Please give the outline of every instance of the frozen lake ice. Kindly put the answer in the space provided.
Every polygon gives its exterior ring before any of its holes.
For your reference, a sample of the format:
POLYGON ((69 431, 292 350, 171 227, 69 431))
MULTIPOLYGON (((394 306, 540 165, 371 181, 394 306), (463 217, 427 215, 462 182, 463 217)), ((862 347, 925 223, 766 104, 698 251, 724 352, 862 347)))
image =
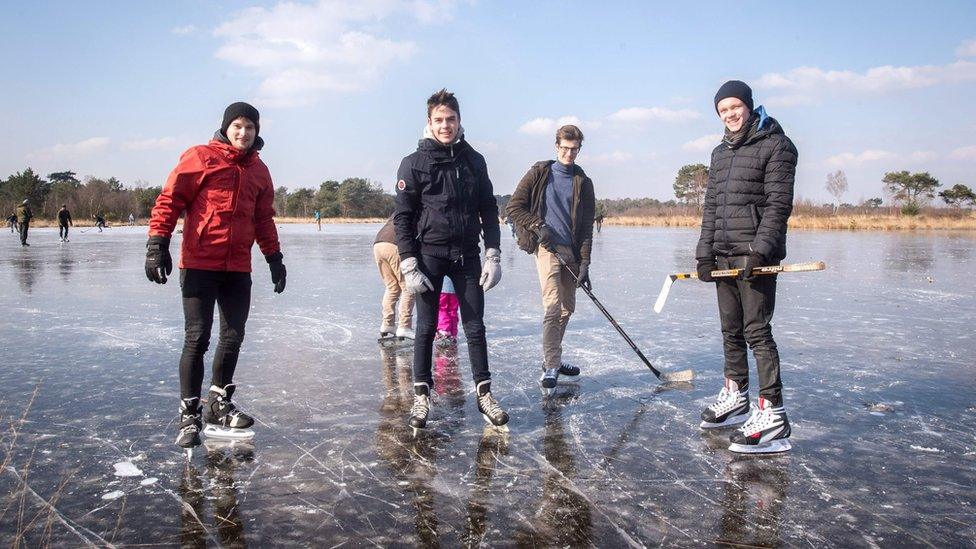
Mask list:
POLYGON ((28 250, 12 235, 0 239, 0 346, 0 543, 30 546, 268 546, 755 546, 972 547, 976 538, 976 319, 974 234, 792 232, 787 262, 825 260, 828 271, 780 276, 774 331, 783 361, 784 399, 793 426, 792 453, 754 458, 726 451, 728 433, 698 430, 700 408, 720 388, 722 357, 714 288, 695 281, 677 281, 662 315, 650 311, 666 273, 692 270, 696 230, 605 227, 594 242, 593 291, 657 367, 696 370, 693 384, 663 389, 582 292, 566 337, 565 357, 583 368, 577 383, 562 382, 550 399, 538 391, 541 309, 535 266, 503 230, 503 282, 487 294, 486 318, 494 392, 512 418, 507 436, 486 428, 476 409, 465 349, 442 352, 434 365, 437 394, 431 427, 415 440, 405 422, 410 406, 410 351, 384 351, 376 345, 382 287, 370 252, 377 225, 287 225, 280 228, 289 281, 285 293, 273 295, 268 270, 256 249, 252 311, 237 373, 237 402, 258 419, 254 444, 206 444, 188 465, 174 442, 178 393, 177 367, 182 341, 182 315, 177 281, 161 286, 147 282, 143 270, 145 227, 114 227, 102 232, 72 230, 72 242, 59 246, 55 229, 32 229, 28 250))

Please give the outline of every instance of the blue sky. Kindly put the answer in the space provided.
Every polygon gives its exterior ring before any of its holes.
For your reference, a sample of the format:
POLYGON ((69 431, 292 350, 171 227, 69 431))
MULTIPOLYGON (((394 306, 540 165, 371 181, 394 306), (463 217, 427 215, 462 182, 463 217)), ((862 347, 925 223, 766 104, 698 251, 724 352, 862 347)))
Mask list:
POLYGON ((0 33, 3 80, 0 91, 6 145, 0 151, 0 177, 31 167, 43 174, 70 168, 81 175, 115 176, 127 184, 161 184, 183 150, 210 138, 226 105, 237 100, 251 101, 262 112, 263 157, 279 186, 316 188, 321 181, 356 176, 372 178, 392 191, 399 159, 413 150, 425 122, 425 97, 444 85, 458 94, 467 139, 486 156, 497 194, 510 193, 532 162, 553 157, 553 130, 563 121, 577 122, 587 137, 578 161, 595 181, 598 197, 672 197, 673 178, 681 165, 707 161, 723 130, 711 104, 715 90, 730 77, 751 83, 757 103, 779 120, 800 151, 796 194, 819 202, 831 200, 824 188, 827 173, 844 169, 850 183, 847 202, 883 195, 880 181, 887 170, 929 171, 944 184, 976 185, 976 112, 969 105, 976 93, 976 2, 839 2, 546 2, 418 0, 251 2, 176 0, 165 2, 4 2, 0 33))

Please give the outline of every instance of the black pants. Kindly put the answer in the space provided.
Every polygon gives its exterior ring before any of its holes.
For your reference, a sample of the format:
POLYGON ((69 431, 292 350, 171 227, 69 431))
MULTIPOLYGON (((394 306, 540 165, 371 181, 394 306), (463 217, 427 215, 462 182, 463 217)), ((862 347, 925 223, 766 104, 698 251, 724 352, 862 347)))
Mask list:
POLYGON ((63 238, 67 238, 68 235, 69 225, 65 224, 59 224, 59 237, 63 238))
POLYGON ((185 339, 180 364, 181 398, 200 397, 204 371, 203 357, 209 346, 214 316, 214 304, 219 307, 220 320, 218 345, 214 357, 212 372, 212 384, 222 386, 232 382, 245 332, 245 327, 250 307, 251 273, 182 269, 180 273, 180 284, 182 291, 185 322, 185 339))
POLYGON ((28 235, 29 225, 29 221, 19 223, 19 230, 20 238, 22 245, 26 243, 28 235))
POLYGON ((481 264, 479 255, 456 261, 423 255, 418 258, 419 268, 430 280, 435 289, 419 294, 416 299, 416 325, 413 369, 415 382, 425 382, 433 386, 431 369, 433 342, 435 336, 438 317, 440 293, 445 275, 452 280, 459 305, 462 326, 465 332, 472 373, 475 383, 490 379, 487 352, 486 332, 483 320, 484 308, 484 292, 480 284, 481 264))
MULTIPOLYGON (((759 394, 776 406, 782 404, 780 368, 780 361, 777 347, 772 335, 771 322, 774 312, 777 275, 764 275, 755 277, 751 281, 723 278, 717 279, 717 291, 725 358, 724 372, 726 377, 736 382, 742 390, 749 386, 749 374, 747 358, 747 346, 752 349, 757 366, 759 383, 759 394)), ((743 268, 747 256, 721 257, 717 258, 717 269, 743 268)))

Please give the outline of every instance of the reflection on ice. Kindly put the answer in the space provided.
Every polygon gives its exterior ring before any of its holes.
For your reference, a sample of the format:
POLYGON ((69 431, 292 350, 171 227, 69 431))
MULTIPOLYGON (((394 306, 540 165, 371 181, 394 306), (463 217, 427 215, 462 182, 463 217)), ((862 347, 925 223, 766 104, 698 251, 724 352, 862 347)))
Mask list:
POLYGON ((435 403, 429 427, 415 438, 406 421, 412 401, 412 349, 383 349, 374 342, 382 290, 369 254, 376 226, 281 227, 289 272, 288 291, 273 297, 265 264, 255 263, 253 308, 238 370, 236 400, 257 418, 254 441, 229 443, 207 439, 188 464, 174 443, 182 317, 177 284, 150 285, 142 272, 145 229, 122 227, 81 234, 59 247, 54 229, 36 229, 28 250, 0 239, 2 365, 0 373, 0 540, 7 545, 379 546, 965 546, 976 533, 976 454, 972 328, 976 310, 968 274, 975 267, 971 235, 792 233, 790 260, 824 259, 830 267, 821 273, 781 279, 774 329, 782 355, 786 402, 794 428, 794 448, 787 456, 731 456, 727 431, 698 430, 701 403, 713 398, 721 382, 721 345, 713 287, 690 282, 675 290, 663 315, 649 311, 664 273, 690 270, 695 231, 606 227, 594 243, 593 281, 605 305, 652 362, 668 370, 695 369, 695 384, 660 385, 590 302, 580 301, 566 338, 566 358, 583 368, 579 378, 561 380, 552 397, 543 397, 538 387, 540 310, 535 265, 506 238, 503 242, 504 281, 487 296, 486 313, 493 392, 512 417, 508 434, 486 427, 476 407, 464 343, 434 351, 435 403))

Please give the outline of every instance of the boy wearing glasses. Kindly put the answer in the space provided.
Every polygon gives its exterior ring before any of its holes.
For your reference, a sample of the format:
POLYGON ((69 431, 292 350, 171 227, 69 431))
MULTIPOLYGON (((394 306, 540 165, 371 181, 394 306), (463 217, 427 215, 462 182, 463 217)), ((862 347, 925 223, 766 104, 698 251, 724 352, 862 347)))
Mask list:
POLYGON ((535 254, 543 304, 543 374, 540 380, 544 392, 550 395, 555 386, 559 375, 578 376, 580 371, 579 367, 562 362, 562 342, 569 319, 575 310, 577 282, 590 286, 589 273, 595 205, 593 182, 575 162, 583 141, 583 134, 575 125, 565 125, 556 131, 556 160, 541 161, 534 164, 521 180, 507 206, 507 213, 515 222, 519 247, 529 253, 535 254))

